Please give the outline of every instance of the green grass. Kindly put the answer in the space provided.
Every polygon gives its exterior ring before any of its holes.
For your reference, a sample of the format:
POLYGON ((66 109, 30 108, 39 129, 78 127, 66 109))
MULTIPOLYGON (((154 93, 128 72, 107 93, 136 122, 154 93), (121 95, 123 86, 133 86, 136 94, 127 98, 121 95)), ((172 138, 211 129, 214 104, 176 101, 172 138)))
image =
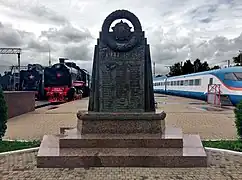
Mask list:
POLYGON ((209 147, 214 148, 224 149, 236 151, 242 152, 242 140, 223 140, 219 141, 204 141, 202 142, 205 147, 209 147))
POLYGON ((38 147, 40 146, 40 141, 23 142, 17 141, 6 141, 2 140, 4 141, 0 141, 0 153, 3 152, 18 150, 29 148, 38 147))
MULTIPOLYGON (((39 140, 37 141, 26 142, 14 141, 0 141, 0 153, 3 152, 18 150, 23 149, 31 148, 35 147, 39 147, 41 142, 39 140)), ((220 141, 204 141, 202 142, 205 147, 209 147, 223 149, 231 150, 236 151, 242 152, 242 141, 236 140, 222 140, 220 141)))

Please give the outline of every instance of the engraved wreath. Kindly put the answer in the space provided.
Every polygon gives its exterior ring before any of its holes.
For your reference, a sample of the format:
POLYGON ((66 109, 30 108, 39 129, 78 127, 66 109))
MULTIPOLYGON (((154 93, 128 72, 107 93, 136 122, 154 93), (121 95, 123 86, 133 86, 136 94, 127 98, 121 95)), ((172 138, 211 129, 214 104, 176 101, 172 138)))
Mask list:
POLYGON ((116 51, 128 51, 135 47, 138 43, 139 41, 140 43, 142 28, 139 19, 132 13, 126 10, 117 10, 110 14, 105 20, 102 27, 102 32, 104 36, 104 42, 112 49, 116 51), (118 20, 116 19, 121 19, 123 18, 129 20, 132 24, 134 28, 134 31, 131 38, 130 39, 127 43, 120 43, 118 42, 109 35, 109 29, 113 21, 118 20))

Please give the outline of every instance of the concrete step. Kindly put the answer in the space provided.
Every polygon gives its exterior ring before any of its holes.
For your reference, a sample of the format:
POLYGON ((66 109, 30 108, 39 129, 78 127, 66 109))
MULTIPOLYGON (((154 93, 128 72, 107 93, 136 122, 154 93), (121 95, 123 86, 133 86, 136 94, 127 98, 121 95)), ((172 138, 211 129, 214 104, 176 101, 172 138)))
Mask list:
POLYGON ((166 128, 164 134, 108 134, 86 134, 82 135, 76 129, 66 130, 65 136, 60 138, 60 148, 116 148, 137 148, 141 147, 146 148, 183 148, 183 139, 182 130, 178 128, 166 128))
POLYGON ((41 144, 37 157, 37 168, 67 168, 90 167, 207 167, 207 157, 203 147, 201 145, 201 141, 199 135, 184 135, 184 148, 59 148, 59 137, 51 135, 49 136, 45 135, 41 144))

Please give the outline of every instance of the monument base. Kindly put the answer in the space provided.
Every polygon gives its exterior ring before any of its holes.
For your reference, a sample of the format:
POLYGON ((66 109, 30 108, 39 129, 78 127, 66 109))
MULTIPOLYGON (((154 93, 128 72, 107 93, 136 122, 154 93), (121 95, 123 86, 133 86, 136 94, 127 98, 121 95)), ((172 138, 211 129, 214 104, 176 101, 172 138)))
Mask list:
POLYGON ((77 114, 78 119, 77 128, 82 134, 97 134, 101 133, 114 134, 122 134, 145 133, 162 133, 164 130, 165 124, 164 120, 166 116, 165 112, 155 113, 156 112, 133 113, 103 113, 89 112, 79 111, 77 114))
POLYGON ((207 157, 201 142, 199 135, 183 135, 181 129, 175 128, 165 128, 164 123, 165 113, 143 113, 141 116, 136 113, 121 113, 117 114, 105 113, 86 113, 78 112, 78 123, 77 128, 70 129, 61 128, 61 135, 44 135, 37 157, 37 168, 77 168, 82 167, 86 168, 91 167, 207 167, 207 157))

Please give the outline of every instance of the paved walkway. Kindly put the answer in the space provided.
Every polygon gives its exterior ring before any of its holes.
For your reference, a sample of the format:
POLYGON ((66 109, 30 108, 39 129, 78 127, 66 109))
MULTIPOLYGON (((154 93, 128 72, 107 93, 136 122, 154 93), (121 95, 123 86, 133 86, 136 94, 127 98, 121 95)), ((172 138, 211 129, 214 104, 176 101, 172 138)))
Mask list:
POLYGON ((242 156, 229 156, 223 153, 210 153, 211 158, 209 161, 211 165, 207 168, 90 168, 88 171, 82 168, 72 169, 48 169, 36 168, 36 152, 31 153, 26 153, 6 156, 0 157, 0 179, 3 180, 242 180, 242 156))
MULTIPOLYGON (((207 151, 209 158, 209 168, 154 168, 91 168, 87 170, 81 168, 75 169, 46 169, 36 168, 36 156, 37 152, 17 154, 4 156, 0 156, 0 180, 49 180, 100 180, 189 180, 242 180, 242 156, 234 155, 230 155, 222 153, 207 151)), ((185 133, 199 133, 203 139, 211 139, 218 138, 229 139, 236 138, 236 133, 234 125, 234 117, 232 109, 216 109, 212 108, 201 101, 177 97, 157 95, 156 99, 159 110, 163 109, 167 113, 166 124, 168 126, 182 127, 185 133)), ((76 126, 76 114, 77 110, 86 110, 88 99, 68 103, 58 106, 40 108, 34 112, 10 119, 8 122, 8 128, 5 138, 14 139, 42 139, 44 134, 54 134, 58 133, 60 127, 71 127, 76 126)))
POLYGON ((181 127, 184 133, 199 134, 202 139, 236 139, 237 135, 236 134, 236 129, 234 121, 235 119, 233 109, 235 109, 230 107, 224 108, 215 108, 209 105, 203 101, 186 98, 178 97, 176 96, 156 95, 156 100, 158 103, 158 109, 164 110, 167 114, 165 121, 167 126, 181 127))
MULTIPOLYGON (((205 108, 210 107, 206 103, 202 101, 185 98, 170 96, 156 95, 156 100, 158 103, 158 110, 162 109, 167 113, 166 126, 181 127, 184 133, 190 133, 194 134, 199 133, 202 139, 236 139, 236 133, 233 110, 229 109, 225 109, 218 111, 213 109, 205 110, 205 108)), ((77 122, 76 114, 78 110, 87 110, 88 98, 71 102, 65 104, 40 108, 33 112, 9 119, 7 124, 8 126, 4 139, 42 139, 44 134, 59 134, 59 127, 72 127, 76 126, 77 122)))

